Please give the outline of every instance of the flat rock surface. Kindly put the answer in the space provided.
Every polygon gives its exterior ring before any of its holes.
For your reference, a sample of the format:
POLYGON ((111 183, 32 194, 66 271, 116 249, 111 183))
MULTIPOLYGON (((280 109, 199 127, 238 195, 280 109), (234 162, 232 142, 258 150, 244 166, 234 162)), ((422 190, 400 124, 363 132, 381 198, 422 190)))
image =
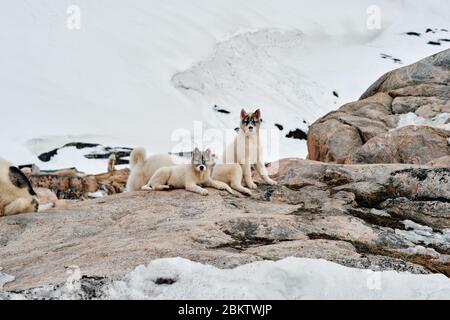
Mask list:
POLYGON ((280 185, 276 186, 260 185, 251 197, 238 197, 216 190, 210 190, 210 195, 206 197, 180 190, 164 192, 142 192, 118 194, 99 199, 76 203, 61 209, 52 209, 46 212, 27 214, 0 218, 0 267, 3 273, 14 276, 16 280, 5 285, 5 290, 18 290, 63 282, 66 278, 66 268, 77 265, 85 276, 119 276, 154 259, 166 257, 181 257, 223 268, 228 268, 263 259, 276 260, 291 256, 324 259, 352 267, 404 271, 419 273, 439 272, 449 276, 450 237, 447 206, 450 199, 449 170, 427 166, 397 165, 337 165, 291 159, 279 161, 278 173, 274 173, 275 164, 268 168, 280 185), (427 209, 423 212, 408 209, 418 205, 427 209))

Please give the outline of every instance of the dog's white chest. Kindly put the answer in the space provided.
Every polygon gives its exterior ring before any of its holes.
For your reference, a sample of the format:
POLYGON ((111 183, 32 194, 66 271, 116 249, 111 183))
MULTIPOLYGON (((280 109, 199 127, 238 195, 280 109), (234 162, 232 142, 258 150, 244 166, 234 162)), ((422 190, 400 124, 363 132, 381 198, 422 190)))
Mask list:
POLYGON ((244 164, 244 163, 249 164, 255 164, 258 160, 258 148, 257 139, 253 138, 239 137, 236 142, 237 159, 239 163, 244 164))

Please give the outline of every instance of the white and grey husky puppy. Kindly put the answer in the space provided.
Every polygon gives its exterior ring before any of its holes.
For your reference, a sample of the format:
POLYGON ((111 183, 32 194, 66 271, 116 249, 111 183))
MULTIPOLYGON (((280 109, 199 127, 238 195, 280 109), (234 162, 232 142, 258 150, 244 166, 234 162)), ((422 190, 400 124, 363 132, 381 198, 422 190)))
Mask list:
POLYGON ((163 167, 157 170, 146 185, 142 187, 142 190, 154 190, 159 191, 171 189, 183 189, 206 196, 209 192, 200 186, 215 188, 221 190, 226 190, 230 193, 233 193, 232 189, 226 184, 222 182, 213 180, 211 177, 211 170, 215 163, 214 157, 210 149, 203 152, 197 148, 192 152, 191 164, 185 164, 163 167))
POLYGON ((211 169, 214 167, 216 160, 210 149, 202 152, 197 148, 193 151, 190 163, 183 163, 184 159, 171 155, 158 155, 150 157, 146 159, 142 148, 132 152, 131 159, 132 170, 127 185, 127 189, 131 191, 142 190, 152 190, 159 191, 171 189, 183 189, 203 195, 208 195, 208 191, 200 186, 209 187, 221 190, 225 190, 230 193, 235 194, 233 190, 225 183, 211 179, 211 169), (142 186, 138 187, 142 182, 145 177, 147 180, 142 186))

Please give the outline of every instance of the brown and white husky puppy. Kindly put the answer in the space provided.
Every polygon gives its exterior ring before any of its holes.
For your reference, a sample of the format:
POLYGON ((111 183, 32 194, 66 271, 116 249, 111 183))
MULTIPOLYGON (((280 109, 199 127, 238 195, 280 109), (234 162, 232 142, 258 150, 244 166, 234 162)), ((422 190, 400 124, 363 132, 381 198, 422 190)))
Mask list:
POLYGON ((272 185, 277 184, 269 176, 262 157, 263 151, 260 141, 260 137, 259 133, 260 127, 262 121, 260 109, 249 113, 242 109, 240 116, 240 126, 238 134, 233 143, 226 148, 222 160, 222 164, 217 164, 214 169, 213 174, 213 179, 225 182, 232 188, 245 194, 251 195, 251 189, 256 189, 257 185, 253 181, 251 174, 251 167, 255 166, 256 170, 261 176, 265 183, 272 185), (242 185, 243 180, 247 188, 242 185))
POLYGON ((8 162, 0 158, 0 216, 5 215, 12 215, 31 212, 37 212, 39 208, 39 204, 37 196, 31 185, 31 184, 27 177, 17 168, 13 166, 8 162))
POLYGON ((226 184, 222 182, 213 180, 210 175, 212 167, 215 165, 215 160, 210 148, 203 152, 202 152, 197 148, 192 152, 191 164, 182 164, 171 166, 161 167, 155 172, 146 185, 141 188, 143 190, 152 190, 159 191, 173 189, 183 189, 206 196, 208 195, 208 191, 200 186, 202 186, 215 188, 221 190, 227 190, 228 192, 233 194, 233 190, 226 184))

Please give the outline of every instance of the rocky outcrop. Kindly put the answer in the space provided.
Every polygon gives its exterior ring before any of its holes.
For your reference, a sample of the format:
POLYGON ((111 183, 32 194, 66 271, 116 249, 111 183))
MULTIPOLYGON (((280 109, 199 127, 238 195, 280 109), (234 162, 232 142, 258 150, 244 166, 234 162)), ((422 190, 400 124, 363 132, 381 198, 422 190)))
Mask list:
POLYGON ((74 169, 69 169, 52 172, 44 172, 26 173, 27 176, 32 184, 34 188, 41 188, 50 190, 55 193, 58 199, 62 199, 77 200, 89 198, 89 193, 94 193, 100 190, 106 195, 110 195, 124 192, 129 172, 129 169, 115 170, 109 173, 94 175, 86 175, 74 169))
POLYGON ((75 170, 61 170, 63 171, 49 173, 43 172, 29 174, 28 177, 33 186, 39 188, 45 188, 51 190, 56 193, 56 194, 59 199, 82 199, 86 193, 95 192, 97 191, 99 187, 94 176, 90 176, 79 173, 75 170))
POLYGON ((5 285, 5 290, 18 290, 65 281, 66 267, 78 266, 87 278, 120 276, 141 264, 148 264, 152 259, 178 256, 224 268, 228 268, 254 261, 281 259, 290 256, 326 259, 348 266, 378 270, 394 270, 418 273, 439 272, 450 276, 450 240, 449 217, 450 189, 448 169, 409 165, 340 165, 290 159, 271 165, 268 169, 280 184, 276 186, 260 185, 251 197, 238 197, 213 189, 207 198, 182 190, 126 193, 89 201, 80 202, 61 209, 57 208, 44 212, 0 218, 0 265, 3 273, 14 276, 16 280, 5 285))
POLYGON ((400 163, 425 164, 439 158, 444 157, 450 154, 450 146, 449 141, 450 135, 450 131, 440 129, 426 126, 407 126, 390 132, 384 133, 374 137, 346 158, 346 163, 400 163))
POLYGON ((380 78, 361 96, 360 100, 343 106, 337 111, 329 113, 311 125, 308 134, 308 159, 327 162, 344 163, 398 163, 425 164, 433 160, 450 155, 450 131, 426 126, 433 118, 450 112, 450 49, 416 63, 390 72, 380 78), (401 126, 400 118, 409 113, 420 119, 424 126, 401 126))
POLYGON ((422 60, 412 65, 392 71, 383 76, 372 85, 360 98, 363 99, 370 97, 377 93, 382 92, 389 93, 395 97, 403 96, 424 97, 433 97, 442 98, 446 100, 450 99, 450 92, 448 88, 450 76, 450 50, 446 50, 442 52, 422 60))
POLYGON ((437 167, 450 168, 450 155, 449 155, 447 156, 446 156, 439 158, 433 160, 428 163, 429 166, 437 167))

